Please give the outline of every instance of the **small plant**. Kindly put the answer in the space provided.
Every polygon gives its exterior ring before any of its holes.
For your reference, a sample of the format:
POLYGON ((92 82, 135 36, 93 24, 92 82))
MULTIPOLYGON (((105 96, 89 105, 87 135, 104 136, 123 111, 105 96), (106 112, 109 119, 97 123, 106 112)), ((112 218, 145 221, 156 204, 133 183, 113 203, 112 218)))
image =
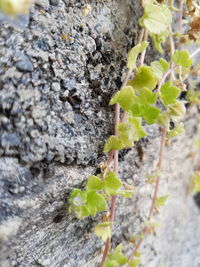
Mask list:
MULTIPOLYGON (((108 159, 102 172, 96 176, 90 176, 87 183, 85 191, 78 189, 74 189, 71 194, 69 212, 74 211, 78 218, 90 215, 95 216, 97 212, 107 211, 102 222, 96 226, 95 232, 105 243, 104 251, 100 267, 111 267, 127 265, 137 267, 140 262, 140 254, 138 250, 143 240, 147 234, 154 233, 157 226, 158 225, 151 221, 153 214, 162 206, 166 203, 168 196, 158 196, 158 192, 164 151, 165 142, 169 139, 173 138, 184 131, 184 126, 181 120, 186 111, 185 106, 185 101, 179 99, 181 92, 187 89, 183 82, 191 72, 192 64, 192 57, 200 51, 200 47, 190 55, 188 51, 183 49, 175 50, 174 38, 177 40, 185 40, 194 39, 196 27, 196 15, 198 11, 194 4, 192 7, 187 1, 189 11, 184 14, 190 16, 194 22, 189 23, 192 28, 185 36, 181 32, 173 33, 171 24, 174 13, 178 11, 178 26, 180 31, 183 12, 183 2, 180 0, 178 10, 171 1, 169 6, 163 2, 159 3, 153 0, 147 0, 143 2, 144 12, 143 16, 140 18, 139 23, 142 28, 138 44, 130 50, 127 56, 127 74, 123 83, 120 89, 110 100, 109 105, 115 105, 115 111, 114 134, 109 137, 104 146, 104 153, 108 153, 108 159), (161 141, 156 172, 147 180, 154 186, 154 190, 150 207, 145 226, 138 235, 130 238, 133 248, 131 256, 125 256, 122 251, 122 243, 111 252, 110 250, 112 230, 116 206, 116 196, 131 197, 133 191, 127 190, 118 177, 118 151, 127 148, 133 147, 135 142, 147 135, 143 126, 144 122, 150 125, 155 123, 159 125, 161 130, 161 141), (156 48, 161 54, 163 50, 162 44, 169 39, 170 53, 170 63, 163 58, 153 62, 148 66, 144 64, 145 54, 149 44, 147 41, 149 35, 152 39, 156 48), (170 123, 172 120, 175 126, 171 130, 170 123), (110 166, 113 159, 114 165, 113 170, 110 166), (159 102, 162 104, 160 108, 155 104, 159 102), (120 110, 124 111, 122 116, 120 116, 120 110)), ((196 188, 199 186, 199 175, 195 175, 193 180, 196 188)), ((190 98, 194 95, 190 94, 190 98)))

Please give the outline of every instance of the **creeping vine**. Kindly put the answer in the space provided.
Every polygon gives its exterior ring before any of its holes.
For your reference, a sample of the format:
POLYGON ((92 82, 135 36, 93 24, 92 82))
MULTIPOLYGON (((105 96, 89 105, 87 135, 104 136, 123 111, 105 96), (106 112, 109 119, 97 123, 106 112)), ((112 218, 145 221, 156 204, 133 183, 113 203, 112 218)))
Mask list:
POLYGON ((184 83, 191 71, 192 67, 192 58, 200 51, 199 47, 190 55, 188 51, 184 49, 178 48, 177 42, 182 39, 186 44, 189 39, 194 41, 198 46, 199 38, 199 29, 195 23, 199 14, 199 9, 196 4, 187 2, 188 11, 184 11, 183 7, 184 1, 180 0, 178 8, 174 7, 173 0, 166 4, 165 1, 145 0, 143 4, 144 13, 138 22, 142 28, 139 39, 138 44, 129 51, 127 58, 127 73, 121 87, 110 100, 109 105, 115 105, 114 135, 109 137, 104 146, 104 153, 108 153, 108 159, 99 175, 89 177, 85 190, 75 189, 71 193, 69 211, 75 213, 77 217, 81 218, 89 215, 95 216, 97 212, 108 211, 108 215, 103 216, 103 221, 95 227, 95 232, 105 243, 103 254, 100 267, 112 267, 126 265, 133 267, 139 266, 140 260, 140 253, 138 250, 145 236, 155 231, 156 224, 151 221, 153 214, 157 211, 159 207, 164 205, 169 196, 158 196, 159 190, 160 176, 164 154, 165 141, 173 138, 184 131, 184 126, 181 120, 186 111, 185 106, 185 101, 179 99, 181 92, 185 91, 186 87, 184 83), (151 203, 144 228, 141 231, 135 238, 131 255, 127 256, 123 253, 121 244, 111 251, 111 239, 116 207, 116 196, 131 197, 134 192, 126 187, 118 177, 118 151, 124 149, 134 146, 134 142, 146 136, 146 132, 142 122, 148 124, 159 124, 161 131, 161 138, 159 155, 157 165, 157 169, 152 177, 151 181, 154 185, 151 203), (152 62, 149 66, 144 64, 146 52, 149 45, 148 40, 150 36, 157 50, 163 54, 163 43, 169 40, 170 60, 168 63, 164 58, 152 62), (189 16, 191 20, 190 25, 191 29, 186 34, 182 34, 182 16, 189 16), (178 19, 178 31, 173 33, 172 26, 173 18, 178 19), (172 130, 170 127, 171 120, 176 125, 172 130), (112 161, 114 161, 114 166, 112 170, 111 166, 112 161), (161 108, 158 108, 157 102, 161 104, 161 108), (173 14, 178 12, 178 16, 173 14), (122 110, 122 116, 120 116, 122 110))
MULTIPOLYGON (((115 105, 114 134, 109 137, 105 143, 103 152, 108 154, 107 161, 101 167, 101 172, 97 175, 92 175, 88 178, 86 186, 84 190, 76 188, 71 192, 69 202, 69 212, 74 213, 78 219, 88 216, 94 216, 98 213, 104 212, 103 220, 95 227, 95 234, 105 242, 104 249, 101 262, 99 267, 111 267, 127 265, 131 267, 137 267, 140 263, 140 252, 138 251, 146 235, 154 232, 156 225, 151 220, 154 214, 159 208, 165 204, 168 196, 159 196, 159 185, 166 141, 178 135, 184 131, 184 126, 182 120, 186 110, 185 105, 186 101, 179 98, 181 93, 186 90, 186 84, 184 83, 192 71, 200 72, 200 66, 192 66, 192 59, 200 50, 200 10, 199 1, 179 0, 178 7, 174 6, 173 0, 142 0, 143 15, 139 20, 139 24, 141 28, 138 43, 129 52, 127 56, 127 73, 121 87, 110 100, 109 105, 115 105), (134 192, 133 188, 128 187, 118 178, 118 154, 119 150, 130 148, 134 146, 134 142, 139 140, 147 135, 145 130, 144 123, 149 125, 158 124, 161 131, 160 149, 157 164, 157 168, 151 178, 151 182, 153 185, 153 192, 148 214, 147 213, 145 226, 132 241, 133 246, 131 255, 125 255, 122 251, 122 246, 121 244, 111 251, 112 226, 113 228, 116 208, 116 197, 123 197, 131 198, 134 192), (145 65, 145 57, 149 44, 150 37, 157 51, 162 54, 164 44, 169 46, 169 62, 162 58, 153 62, 149 65, 145 65), (197 48, 191 55, 186 49, 182 49, 183 44, 189 45, 191 42, 195 44, 197 48), (183 25, 183 17, 188 19, 189 31, 183 25), (174 25, 173 21, 177 21, 178 27, 173 30, 174 25), (169 123, 174 122, 175 127, 172 130, 169 123)), ((24 0, 19 1, 17 5, 17 0, 0 0, 0 9, 9 14, 16 15, 22 12, 26 12, 32 1, 24 0)), ((200 172, 198 168, 192 178, 194 191, 200 192, 200 172)), ((193 88, 188 94, 188 100, 200 104, 200 93, 193 88)))

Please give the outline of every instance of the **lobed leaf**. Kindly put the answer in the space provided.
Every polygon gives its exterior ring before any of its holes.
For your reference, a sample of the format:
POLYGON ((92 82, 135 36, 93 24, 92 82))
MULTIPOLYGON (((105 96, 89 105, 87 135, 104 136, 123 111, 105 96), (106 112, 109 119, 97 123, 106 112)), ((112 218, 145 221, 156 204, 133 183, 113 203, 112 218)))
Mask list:
POLYGON ((134 90, 131 86, 128 86, 124 87, 113 96, 109 103, 109 105, 113 105, 114 104, 119 103, 122 108, 127 111, 129 110, 133 103, 135 98, 135 94, 134 90))
POLYGON ((151 67, 152 71, 157 78, 160 79, 161 79, 163 75, 169 68, 169 63, 163 59, 161 58, 159 61, 155 61, 151 63, 151 67))
POLYGON ((87 204, 89 211, 92 216, 96 216, 96 213, 99 212, 105 211, 107 208, 107 203, 104 197, 100 194, 94 191, 92 191, 87 194, 87 204))
POLYGON ((151 4, 144 6, 144 14, 142 18, 140 19, 140 23, 146 27, 146 28, 150 33, 159 34, 166 31, 170 25, 172 21, 172 16, 170 10, 165 5, 159 6, 154 4, 151 4))
POLYGON ((186 68, 190 67, 192 63, 192 60, 190 59, 190 55, 188 51, 186 50, 178 50, 180 51, 175 51, 172 57, 173 62, 178 65, 186 68))
POLYGON ((167 195, 159 197, 158 197, 155 202, 155 206, 157 207, 164 206, 169 196, 167 195))
POLYGON ((97 191, 103 189, 104 185, 104 184, 99 177, 93 175, 91 176, 90 176, 87 182, 86 188, 87 192, 93 191, 97 191))
POLYGON ((156 87, 157 81, 157 79, 153 73, 150 67, 148 66, 143 66, 137 69, 136 75, 128 84, 132 86, 136 91, 140 91, 142 88, 146 87, 152 90, 156 87))
POLYGON ((166 83, 162 86, 160 92, 161 90, 161 99, 163 103, 163 104, 167 106, 167 105, 176 103, 176 99, 179 95, 181 91, 178 87, 174 86, 172 86, 170 81, 166 83))
POLYGON ((128 262, 128 258, 122 253, 122 244, 121 244, 117 246, 114 251, 109 254, 108 257, 107 261, 106 262, 104 267, 114 267, 119 265, 123 265, 127 263, 128 262))
POLYGON ((105 190, 106 194, 111 195, 115 195, 117 190, 121 187, 122 183, 118 177, 116 176, 115 172, 108 172, 104 180, 105 184, 105 190))
POLYGON ((122 150, 120 149, 124 148, 124 143, 116 136, 113 135, 109 137, 104 146, 104 153, 106 153, 110 151, 111 150, 122 150))
POLYGON ((142 88, 138 97, 137 98, 137 102, 141 103, 142 104, 150 104, 150 105, 155 103, 157 99, 157 93, 154 93, 149 89, 145 87, 143 88, 142 88))
POLYGON ((147 124, 152 124, 156 122, 160 112, 161 111, 157 108, 149 105, 145 105, 147 106, 144 106, 143 114, 143 118, 144 118, 147 124))

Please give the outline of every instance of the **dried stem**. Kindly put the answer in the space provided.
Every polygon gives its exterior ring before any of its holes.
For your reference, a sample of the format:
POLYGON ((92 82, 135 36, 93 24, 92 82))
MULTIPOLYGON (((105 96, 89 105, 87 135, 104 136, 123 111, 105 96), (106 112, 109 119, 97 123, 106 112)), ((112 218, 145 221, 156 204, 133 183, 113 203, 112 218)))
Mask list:
POLYGON ((179 0, 179 4, 178 7, 180 10, 180 12, 178 14, 178 29, 180 33, 182 30, 182 23, 183 9, 183 0, 179 0))

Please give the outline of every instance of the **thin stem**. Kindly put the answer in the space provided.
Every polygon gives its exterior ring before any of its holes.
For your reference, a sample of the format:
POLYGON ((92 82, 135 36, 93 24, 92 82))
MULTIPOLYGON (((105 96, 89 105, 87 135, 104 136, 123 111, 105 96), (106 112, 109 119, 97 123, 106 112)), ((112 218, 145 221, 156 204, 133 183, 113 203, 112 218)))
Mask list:
MULTIPOLYGON (((166 129, 164 128, 162 128, 162 133, 160 146, 159 157, 157 165, 158 169, 161 169, 162 167, 163 159, 164 155, 164 151, 166 135, 166 129)), ((155 207, 155 204, 158 192, 159 187, 160 177, 158 176, 156 180, 156 181, 154 189, 152 201, 151 205, 147 219, 149 222, 151 218, 155 207)), ((138 249, 142 243, 143 239, 142 237, 136 244, 134 248, 130 257, 128 258, 130 258, 134 257, 135 253, 138 249)), ((144 234, 147 232, 148 228, 149 227, 145 226, 141 233, 144 234)))
POLYGON ((194 51, 190 56, 191 59, 193 57, 200 52, 200 47, 194 51))
MULTIPOLYGON (((162 128, 162 132, 160 148, 158 164, 157 165, 158 169, 161 170, 163 161, 164 150, 166 135, 166 128, 162 128)), ((150 220, 153 213, 153 211, 155 207, 155 202, 157 197, 159 185, 160 179, 159 175, 156 179, 156 181, 154 191, 152 202, 148 217, 148 220, 150 220)))
MULTIPOLYGON (((114 128, 114 132, 115 136, 118 136, 117 126, 118 126, 120 118, 120 108, 119 104, 115 104, 115 115, 114 128)), ((110 219, 111 224, 111 226, 114 221, 115 214, 116 208, 116 196, 112 196, 111 203, 109 219, 110 219)), ((111 238, 108 238, 106 241, 103 254, 102 259, 100 266, 101 267, 103 267, 105 263, 108 253, 110 249, 111 238)), ((118 176, 118 151, 114 150, 114 171, 118 176)))
POLYGON ((180 11, 178 14, 178 27, 180 33, 182 30, 182 23, 183 9, 183 0, 179 0, 179 6, 178 7, 180 11))
MULTIPOLYGON (((141 67, 144 63, 145 56, 146 52, 146 48, 141 54, 140 61, 140 65, 141 67)), ((143 41, 147 41, 148 37, 148 30, 146 29, 145 28, 143 41)))
MULTIPOLYGON (((169 37, 170 43, 170 53, 171 57, 170 59, 171 65, 170 63, 170 68, 173 69, 174 65, 173 61, 172 60, 172 56, 174 53, 175 49, 174 40, 172 34, 172 30, 170 29, 169 37)), ((174 73, 173 70, 170 74, 171 78, 169 79, 175 79, 174 73)))
POLYGON ((177 67, 177 65, 174 65, 172 69, 171 67, 167 72, 165 72, 161 80, 160 81, 160 82, 157 89, 158 93, 160 93, 160 90, 168 75, 172 73, 174 69, 175 70, 177 67))

